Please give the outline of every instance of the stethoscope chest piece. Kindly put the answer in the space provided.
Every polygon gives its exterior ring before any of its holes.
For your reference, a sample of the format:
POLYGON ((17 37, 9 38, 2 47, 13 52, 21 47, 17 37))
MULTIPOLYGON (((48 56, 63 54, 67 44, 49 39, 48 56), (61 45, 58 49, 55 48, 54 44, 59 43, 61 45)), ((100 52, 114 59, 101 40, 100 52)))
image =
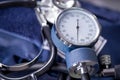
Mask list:
POLYGON ((53 24, 54 22, 57 18, 60 13, 65 9, 73 7, 80 7, 80 3, 76 0, 43 0, 40 2, 42 3, 38 5, 40 5, 41 13, 45 15, 45 17, 47 20, 49 22, 53 24))

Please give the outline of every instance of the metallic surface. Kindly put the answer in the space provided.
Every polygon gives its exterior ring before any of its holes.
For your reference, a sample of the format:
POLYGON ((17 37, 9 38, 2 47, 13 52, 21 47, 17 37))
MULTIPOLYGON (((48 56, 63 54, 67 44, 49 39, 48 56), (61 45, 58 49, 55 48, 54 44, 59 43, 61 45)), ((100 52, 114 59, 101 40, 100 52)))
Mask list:
POLYGON ((38 7, 37 8, 36 6, 35 11, 37 18, 41 24, 41 26, 47 26, 47 22, 44 15, 43 15, 38 7))
POLYGON ((85 63, 79 63, 75 72, 77 73, 75 74, 81 74, 88 73, 87 67, 85 63))
POLYGON ((115 69, 113 68, 109 68, 111 69, 103 69, 102 74, 102 76, 108 76, 106 77, 110 76, 114 76, 115 72, 115 69))
POLYGON ((37 80, 37 79, 36 75, 32 74, 31 75, 31 80, 37 80))
POLYGON ((56 6, 61 9, 64 9, 73 7, 76 3, 76 1, 74 0, 52 0, 55 6, 56 6))
MULTIPOLYGON (((81 73, 87 73, 87 71, 88 69, 88 73, 91 75, 95 74, 98 70, 98 65, 97 56, 96 56, 94 51, 92 49, 88 48, 79 48, 77 49, 76 49, 70 52, 71 53, 66 53, 66 61, 68 70, 70 75, 75 78, 80 78, 81 77, 81 73), (84 66, 88 68, 84 70, 81 71, 83 72, 79 71, 81 67, 80 63, 84 63, 86 65, 84 66)), ((83 68, 83 65, 82 66, 83 68)))
POLYGON ((111 61, 111 56, 109 55, 102 55, 100 58, 101 65, 105 66, 105 68, 109 68, 112 62, 111 61))
POLYGON ((100 55, 99 54, 102 50, 106 44, 107 43, 107 39, 103 38, 105 37, 100 36, 98 39, 98 40, 93 47, 94 51, 95 49, 96 55, 100 55))
POLYGON ((59 6, 60 4, 57 3, 61 3, 61 0, 43 0, 41 2, 37 2, 37 5, 39 5, 39 8, 41 10, 41 13, 44 15, 48 22, 50 22, 50 23, 54 23, 59 14, 65 9, 67 8, 70 8, 70 7, 77 7, 80 6, 80 5, 77 0, 72 0, 73 4, 65 4, 68 3, 69 1, 71 1, 71 0, 67 0, 65 2, 63 1, 65 5, 63 9, 63 6, 59 6), (67 7, 65 7, 66 5, 67 7), (58 6, 59 6, 59 7, 58 6))

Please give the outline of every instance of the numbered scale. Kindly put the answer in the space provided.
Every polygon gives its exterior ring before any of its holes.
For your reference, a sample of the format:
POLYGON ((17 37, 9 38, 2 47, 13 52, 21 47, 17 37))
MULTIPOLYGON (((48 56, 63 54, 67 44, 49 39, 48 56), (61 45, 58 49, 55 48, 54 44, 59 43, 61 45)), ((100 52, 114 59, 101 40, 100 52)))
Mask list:
POLYGON ((70 75, 75 78, 81 78, 83 74, 84 75, 87 74, 91 75, 95 74, 98 69, 98 63, 96 53, 94 49, 92 48, 98 40, 101 31, 101 27, 98 22, 96 17, 90 12, 84 9, 80 8, 73 7, 75 8, 70 8, 63 11, 57 18, 55 22, 55 24, 53 28, 52 29, 51 33, 53 41, 58 50, 62 52, 65 56, 65 58, 68 70, 70 75))
POLYGON ((60 39, 61 40, 62 40, 69 45, 87 46, 88 46, 96 41, 99 36, 101 28, 98 23, 95 16, 93 15, 89 12, 85 10, 77 8, 71 8, 73 9, 69 9, 65 10, 62 14, 60 14, 55 24, 55 27, 57 31, 58 36, 60 39))

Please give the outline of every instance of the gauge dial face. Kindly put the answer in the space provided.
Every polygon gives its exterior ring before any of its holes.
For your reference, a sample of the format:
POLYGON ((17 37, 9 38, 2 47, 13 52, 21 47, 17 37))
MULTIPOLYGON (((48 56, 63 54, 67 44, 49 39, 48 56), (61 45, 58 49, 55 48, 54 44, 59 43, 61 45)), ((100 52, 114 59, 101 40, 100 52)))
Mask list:
POLYGON ((68 9, 64 11, 59 15, 57 20, 56 23, 56 29, 58 33, 58 36, 65 41, 71 44, 76 45, 80 45, 84 46, 89 45, 94 42, 95 42, 98 37, 100 33, 100 27, 97 20, 96 21, 96 17, 88 11, 85 10, 80 8, 70 8, 72 9, 68 9))

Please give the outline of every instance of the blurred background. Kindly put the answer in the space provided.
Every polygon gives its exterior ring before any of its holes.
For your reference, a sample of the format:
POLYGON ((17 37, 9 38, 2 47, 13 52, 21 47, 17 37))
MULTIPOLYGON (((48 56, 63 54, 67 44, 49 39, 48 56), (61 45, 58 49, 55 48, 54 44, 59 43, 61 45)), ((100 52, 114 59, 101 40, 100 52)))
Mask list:
POLYGON ((96 6, 97 6, 110 9, 115 10, 120 12, 120 0, 80 0, 82 1, 90 3, 96 6))

